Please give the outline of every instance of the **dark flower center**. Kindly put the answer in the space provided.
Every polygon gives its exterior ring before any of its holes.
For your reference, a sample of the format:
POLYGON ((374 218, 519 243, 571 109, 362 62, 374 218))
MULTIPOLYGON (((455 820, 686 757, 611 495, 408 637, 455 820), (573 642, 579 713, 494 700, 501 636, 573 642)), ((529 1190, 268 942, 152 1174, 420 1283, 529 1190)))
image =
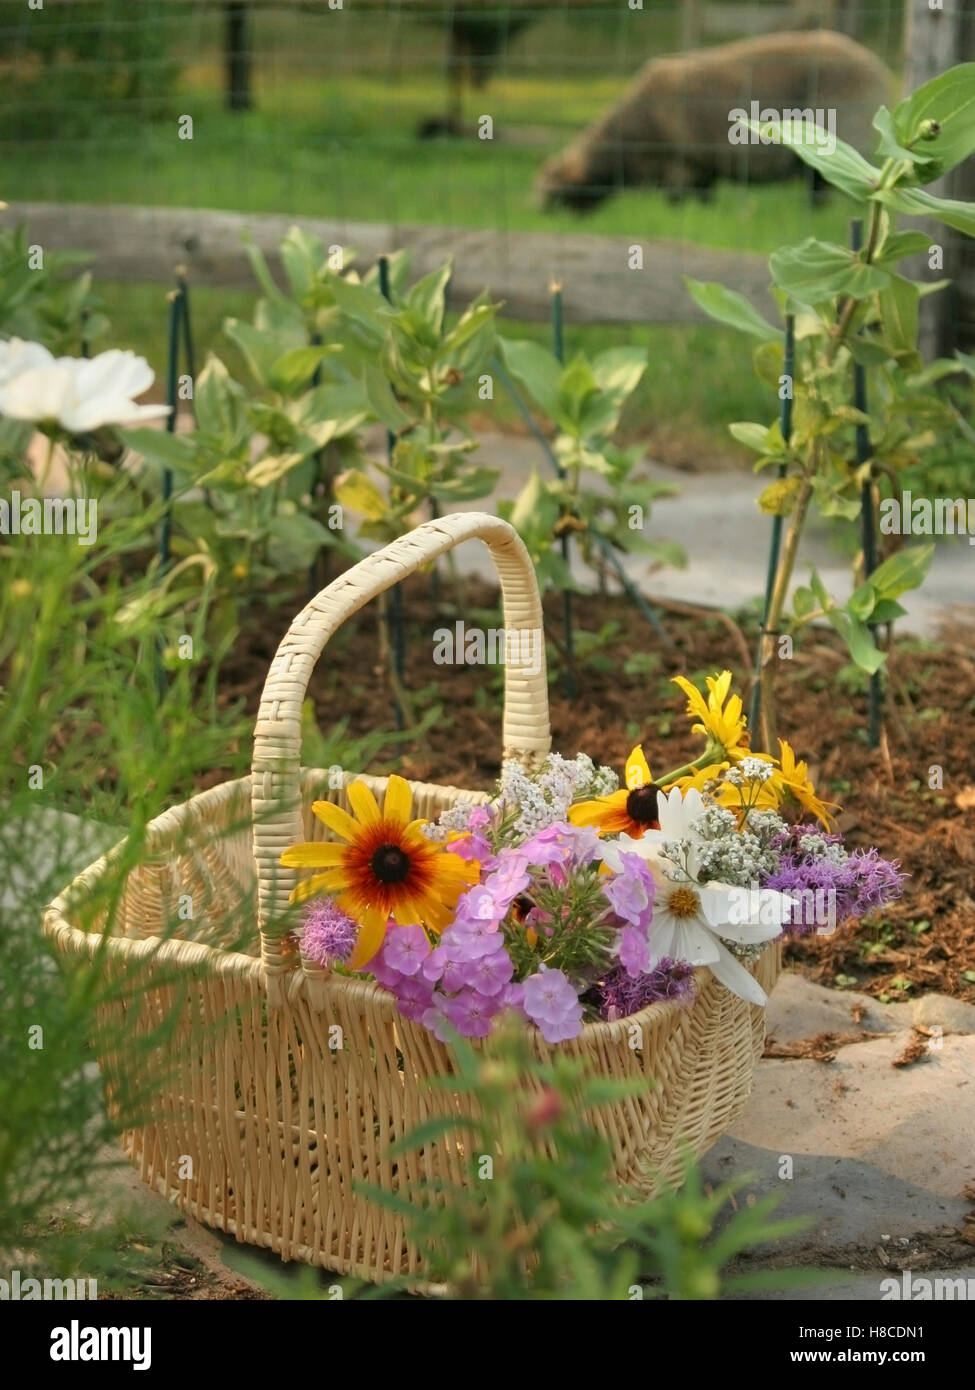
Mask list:
POLYGON ((389 884, 402 882, 409 875, 411 864, 410 858, 400 846, 389 843, 378 847, 371 857, 370 865, 377 878, 383 883, 389 884))
POLYGON ((626 803, 627 814, 631 820, 651 828, 659 828, 657 816, 657 802, 658 788, 652 783, 645 786, 636 788, 629 793, 626 803))

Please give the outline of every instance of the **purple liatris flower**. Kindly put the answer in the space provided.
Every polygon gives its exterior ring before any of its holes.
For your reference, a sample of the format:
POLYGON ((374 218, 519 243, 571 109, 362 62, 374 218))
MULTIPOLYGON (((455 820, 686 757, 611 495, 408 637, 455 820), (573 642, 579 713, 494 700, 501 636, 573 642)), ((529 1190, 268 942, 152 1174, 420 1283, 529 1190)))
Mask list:
POLYGON ((628 1017, 653 1003, 669 1000, 689 1001, 694 995, 694 967, 685 962, 678 962, 663 958, 654 968, 635 977, 622 964, 613 968, 591 989, 586 998, 594 1004, 603 1020, 612 1021, 628 1017))
POLYGON ((526 1017, 538 1027, 547 1042, 554 1043, 577 1036, 581 1030, 583 1010, 577 991, 562 971, 542 968, 539 973, 526 980, 523 987, 522 1007, 526 1017))
POLYGON ((356 943, 358 931, 356 924, 329 899, 320 899, 313 902, 305 916, 301 950, 306 958, 325 968, 329 968, 336 962, 343 962, 351 955, 356 943))
POLYGON ((883 860, 876 849, 846 851, 839 836, 826 834, 816 826, 800 825, 777 837, 774 846, 781 856, 777 869, 763 878, 761 886, 786 893, 794 899, 792 919, 785 929, 794 934, 805 934, 824 926, 831 929, 844 920, 860 918, 900 896, 905 878, 896 861, 883 860))

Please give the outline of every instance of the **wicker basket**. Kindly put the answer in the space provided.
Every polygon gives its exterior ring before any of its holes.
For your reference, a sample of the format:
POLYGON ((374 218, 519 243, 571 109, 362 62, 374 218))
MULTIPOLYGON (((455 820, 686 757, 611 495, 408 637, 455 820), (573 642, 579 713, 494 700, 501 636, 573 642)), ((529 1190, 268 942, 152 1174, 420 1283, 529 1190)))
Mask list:
MULTIPOLYGON (((298 956, 291 945, 288 897, 296 875, 278 864, 285 846, 327 834, 309 808, 316 798, 348 804, 325 771, 300 771, 300 714, 311 671, 337 627, 377 595, 467 538, 485 541, 501 579, 505 629, 541 630, 541 607, 530 559, 515 531, 497 517, 473 512, 429 522, 353 567, 319 594, 294 620, 270 667, 258 713, 251 778, 221 784, 164 813, 151 824, 147 859, 126 872, 111 904, 105 896, 120 872, 122 846, 83 871, 46 911, 44 928, 65 956, 103 959, 110 974, 132 980, 135 1000, 106 996, 103 1021, 133 1045, 100 1048, 110 1098, 132 1057, 154 1057, 164 1090, 145 1123, 122 1134, 123 1145, 145 1182, 202 1222, 282 1255, 373 1280, 422 1271, 399 1216, 366 1200, 353 1185, 358 1179, 408 1194, 433 1176, 463 1182, 466 1160, 456 1145, 444 1140, 391 1160, 387 1148, 443 1105, 428 1079, 450 1071, 450 1053, 422 1025, 401 1019, 391 995, 372 983, 329 974, 298 956)), ((578 1039, 558 1045, 602 1074, 644 1080, 642 1093, 590 1117, 612 1145, 615 1179, 647 1194, 678 1177, 683 1144, 700 1155, 741 1112, 764 1041, 764 1010, 741 1001, 701 969, 692 1005, 656 1004, 620 1024, 587 1024, 578 1039)), ((508 662, 504 706, 504 754, 534 766, 549 750, 546 674, 508 662)), ((484 801, 484 794, 413 782, 415 814, 433 817, 461 797, 484 801)), ((753 968, 767 991, 778 973, 778 950, 770 946, 753 968)), ((365 777, 378 794, 386 781, 365 777)))

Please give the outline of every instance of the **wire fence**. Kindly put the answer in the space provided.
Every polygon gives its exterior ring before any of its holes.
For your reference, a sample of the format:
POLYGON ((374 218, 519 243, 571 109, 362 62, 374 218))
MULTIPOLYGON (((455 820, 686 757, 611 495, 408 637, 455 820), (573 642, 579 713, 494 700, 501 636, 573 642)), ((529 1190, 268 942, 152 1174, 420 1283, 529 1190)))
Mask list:
MULTIPOLYGON (((543 160, 609 108, 646 60, 700 43, 708 45, 772 27, 844 26, 895 68, 901 63, 903 0, 879 0, 860 6, 836 0, 743 4, 615 0, 480 0, 341 0, 268 0, 264 3, 220 0, 47 0, 35 11, 23 0, 0 0, 0 138, 9 177, 28 183, 21 196, 70 197, 97 180, 97 194, 131 202, 140 186, 146 201, 171 201, 175 193, 190 205, 273 211, 300 204, 303 211, 354 216, 380 209, 383 179, 375 177, 370 198, 356 192, 378 173, 386 176, 389 215, 406 219, 426 207, 443 221, 467 221, 492 214, 496 226, 515 225, 531 215, 532 175, 543 160), (196 147, 179 170, 178 117, 194 117, 196 147), (489 141, 479 120, 486 115, 494 125, 489 141)), ((741 74, 742 97, 761 96, 763 72, 741 74)), ((655 186, 664 194, 676 190, 665 179, 655 186)), ((750 183, 745 165, 739 183, 750 183)))
MULTIPOLYGON (((905 5, 917 0, 548 0, 138 0, 15 0, 0 0, 0 196, 11 202, 130 204, 320 218, 342 223, 486 229, 501 238, 489 265, 501 263, 513 232, 543 232, 558 247, 580 233, 624 235, 647 246, 668 242, 759 254, 809 234, 844 242, 850 209, 841 197, 815 198, 811 174, 779 150, 784 165, 768 176, 763 151, 746 146, 729 159, 729 105, 839 109, 839 133, 852 128, 863 147, 877 101, 876 63, 885 63, 896 85, 911 61, 905 50, 905 5), (771 59, 727 56, 716 69, 692 73, 677 91, 661 69, 649 72, 635 119, 607 117, 645 63, 691 49, 700 53, 743 37, 759 44, 772 31, 790 32, 789 48, 771 59), (838 59, 814 53, 818 29, 836 29, 861 46, 864 81, 838 76, 838 59), (579 172, 574 165, 588 137, 598 154, 579 172)), ((942 17, 963 0, 943 0, 942 17)), ((670 276, 673 256, 659 270, 670 276)))

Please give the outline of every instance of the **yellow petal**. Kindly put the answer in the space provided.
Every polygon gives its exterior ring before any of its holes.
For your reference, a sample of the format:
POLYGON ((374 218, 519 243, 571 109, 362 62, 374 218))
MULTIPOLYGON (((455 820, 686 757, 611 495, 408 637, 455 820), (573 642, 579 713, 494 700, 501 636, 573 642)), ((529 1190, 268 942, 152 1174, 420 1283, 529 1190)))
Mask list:
POLYGON ((718 677, 708 677, 706 682, 719 708, 724 702, 730 689, 732 677, 731 670, 723 670, 718 677))
POLYGON ((412 808, 412 792, 406 780, 394 774, 388 778, 383 805, 383 818, 404 826, 408 824, 412 808))
POLYGON ((355 821, 345 810, 327 801, 315 801, 312 806, 312 810, 316 817, 332 831, 348 841, 353 842, 357 839, 360 831, 355 821))
POLYGON ((631 752, 626 762, 625 775, 625 784, 628 791, 650 785, 653 779, 646 757, 641 746, 637 745, 631 752))
POLYGON ((599 826, 613 810, 625 808, 629 792, 622 790, 600 799, 577 803, 569 808, 569 819, 571 824, 579 826, 599 826))
POLYGON ((316 842, 309 842, 293 846, 283 852, 280 858, 281 864, 288 867, 307 868, 322 868, 339 864, 347 851, 345 846, 336 843, 316 842))
POLYGON ((361 915, 360 928, 356 946, 348 962, 350 968, 356 970, 361 969, 370 962, 380 949, 386 933, 386 918, 379 909, 369 908, 361 915))
POLYGON ((329 875, 315 875, 298 883, 291 893, 289 901, 293 903, 303 902, 320 892, 325 890, 326 886, 325 880, 329 875))
POLYGON ((371 790, 362 781, 357 781, 350 784, 346 789, 348 799, 359 822, 364 826, 370 826, 377 825, 381 819, 378 804, 371 790))
POLYGON ((708 718, 708 709, 703 697, 697 689, 685 676, 674 676, 673 680, 685 694, 688 700, 688 713, 692 713, 703 719, 708 718))

